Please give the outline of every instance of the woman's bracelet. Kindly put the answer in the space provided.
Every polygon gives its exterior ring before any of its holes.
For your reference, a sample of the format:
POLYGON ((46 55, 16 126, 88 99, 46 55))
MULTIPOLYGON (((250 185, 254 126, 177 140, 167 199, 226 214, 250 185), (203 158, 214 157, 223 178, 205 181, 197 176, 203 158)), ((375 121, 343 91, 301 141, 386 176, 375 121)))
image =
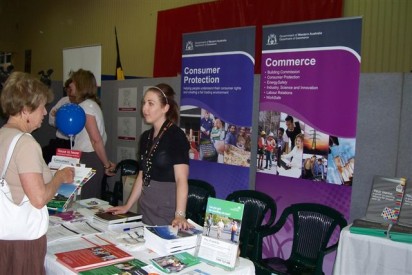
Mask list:
POLYGON ((185 212, 181 211, 176 211, 175 213, 175 217, 180 217, 185 218, 186 216, 185 212))
POLYGON ((106 165, 102 166, 105 168, 103 169, 109 169, 111 165, 109 162, 109 165, 105 166, 106 165))

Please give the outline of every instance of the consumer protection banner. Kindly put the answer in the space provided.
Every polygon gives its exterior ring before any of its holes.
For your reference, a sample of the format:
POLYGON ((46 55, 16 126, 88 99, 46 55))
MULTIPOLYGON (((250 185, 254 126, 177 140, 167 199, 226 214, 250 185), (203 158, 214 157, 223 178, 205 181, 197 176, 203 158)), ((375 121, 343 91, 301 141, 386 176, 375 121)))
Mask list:
POLYGON ((249 170, 251 161, 250 157, 253 97, 253 86, 255 39, 255 27, 246 27, 187 34, 183 35, 182 51, 181 102, 181 114, 180 123, 191 143, 191 149, 190 178, 196 178, 205 180, 215 186, 218 197, 224 197, 233 190, 249 188, 249 170))
MULTIPOLYGON (((279 211, 293 203, 304 202, 315 202, 328 205, 340 211, 348 218, 349 213, 352 181, 355 169, 356 120, 357 116, 360 66, 361 30, 361 18, 344 18, 346 19, 326 20, 267 26, 263 27, 261 85, 259 123, 258 153, 257 166, 256 189, 271 194, 276 200, 279 211)), ((281 253, 284 248, 280 247, 275 253, 281 253)), ((267 244, 267 249, 273 249, 272 244, 267 244)), ((288 240, 283 244, 287 246, 288 240)))

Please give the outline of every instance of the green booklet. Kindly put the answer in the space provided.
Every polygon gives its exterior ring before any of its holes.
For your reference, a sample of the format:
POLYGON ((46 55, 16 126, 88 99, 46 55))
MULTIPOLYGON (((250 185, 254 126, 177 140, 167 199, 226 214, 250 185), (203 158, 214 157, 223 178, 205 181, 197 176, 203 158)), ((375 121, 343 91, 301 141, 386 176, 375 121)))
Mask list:
POLYGON ((394 225, 390 231, 390 236, 391 240, 396 241, 410 243, 412 243, 412 226, 405 226, 398 224, 396 225, 394 225))
POLYGON ((239 237, 240 235, 244 209, 244 204, 215 198, 209 198, 208 200, 205 219, 206 223, 198 246, 196 249, 196 255, 203 261, 215 266, 220 267, 226 270, 233 270, 235 266, 239 251, 239 237))
POLYGON ((125 274, 142 275, 146 275, 149 273, 141 268, 147 264, 137 259, 132 259, 134 260, 131 260, 107 266, 80 272, 79 274, 82 275, 121 275, 125 274))
POLYGON ((180 253, 159 257, 152 259, 151 260, 151 261, 155 267, 162 271, 166 273, 176 273, 181 271, 186 268, 200 263, 200 261, 197 257, 192 255, 187 252, 180 252, 180 253))

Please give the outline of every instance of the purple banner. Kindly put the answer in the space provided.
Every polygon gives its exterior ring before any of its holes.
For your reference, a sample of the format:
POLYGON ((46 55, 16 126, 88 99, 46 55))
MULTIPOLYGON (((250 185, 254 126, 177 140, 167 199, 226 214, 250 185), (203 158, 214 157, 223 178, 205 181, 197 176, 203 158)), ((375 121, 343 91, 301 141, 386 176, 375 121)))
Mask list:
MULTIPOLYGON (((261 84, 257 166, 256 189, 271 195, 277 201, 279 216, 284 208, 294 203, 307 202, 319 203, 336 209, 349 218, 351 187, 355 169, 356 121, 357 116, 360 63, 361 18, 330 20, 268 26, 263 27, 261 84)), ((292 237, 291 228, 274 237, 266 239, 264 251, 266 256, 275 255, 280 256, 289 254, 292 237)), ((325 273, 330 274, 333 262, 333 256, 325 262, 325 273)))
POLYGON ((249 189, 249 174, 251 159, 251 142, 252 112, 254 69, 254 55, 255 27, 249 27, 188 34, 183 34, 182 63, 181 100, 180 125, 185 131, 191 144, 190 155, 190 178, 201 179, 211 183, 216 189, 217 197, 224 198, 232 191, 240 189, 249 189))

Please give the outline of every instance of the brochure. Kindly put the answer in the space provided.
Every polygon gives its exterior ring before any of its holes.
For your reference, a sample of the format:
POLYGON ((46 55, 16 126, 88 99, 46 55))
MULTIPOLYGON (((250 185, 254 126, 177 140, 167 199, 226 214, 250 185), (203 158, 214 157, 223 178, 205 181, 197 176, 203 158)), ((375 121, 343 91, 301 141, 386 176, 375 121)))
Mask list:
POLYGON ((61 184, 55 195, 50 202, 46 204, 49 210, 54 210, 60 212, 65 212, 75 200, 77 194, 79 190, 79 186, 74 184, 67 184, 63 183, 65 184, 61 184))
POLYGON ((198 246, 195 255, 209 264, 217 266, 227 270, 233 270, 235 266, 239 253, 239 239, 244 208, 244 205, 240 203, 214 198, 209 198, 208 200, 205 219, 206 223, 198 246))
POLYGON ((109 244, 107 245, 97 245, 93 247, 65 252, 60 253, 56 253, 57 261, 76 272, 82 271, 98 267, 110 265, 116 263, 123 262, 127 260, 132 260, 133 256, 126 252, 118 248, 113 244, 109 244))
POLYGON ((392 224, 397 222, 404 193, 406 182, 406 178, 396 178, 392 177, 374 176, 373 183, 368 205, 365 219, 371 221, 382 223, 383 222, 392 224))
POLYGON ((200 260, 196 257, 192 255, 187 252, 183 252, 175 254, 159 257, 152 259, 151 260, 151 261, 155 267, 162 271, 166 273, 176 273, 181 271, 186 268, 200 263, 200 260))
POLYGON ((81 272, 78 274, 83 275, 113 275, 117 274, 121 275, 125 274, 142 275, 146 275, 149 273, 144 270, 141 268, 147 265, 143 262, 137 259, 134 259, 129 261, 118 263, 111 265, 103 267, 93 269, 86 271, 81 272))
POLYGON ((374 176, 372 188, 365 218, 355 219, 350 228, 350 233, 369 235, 390 238, 394 240, 398 238, 403 240, 406 231, 405 226, 398 226, 397 224, 403 220, 408 221, 408 217, 412 214, 411 209, 411 202, 410 195, 408 195, 406 179, 401 178, 374 176), (406 213, 402 214, 403 210, 406 213), (396 234, 398 230, 400 233, 396 234))

